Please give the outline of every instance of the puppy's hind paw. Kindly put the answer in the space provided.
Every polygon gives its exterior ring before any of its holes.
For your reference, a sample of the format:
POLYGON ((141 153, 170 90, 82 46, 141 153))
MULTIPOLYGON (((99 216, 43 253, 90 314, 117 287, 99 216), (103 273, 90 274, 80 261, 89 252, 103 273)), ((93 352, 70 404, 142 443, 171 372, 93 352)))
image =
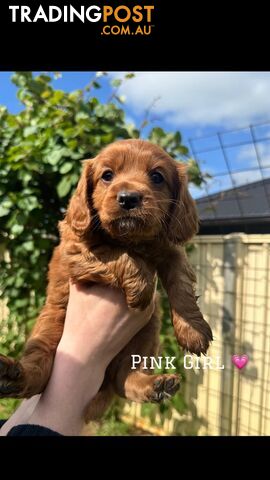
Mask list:
POLYGON ((9 397, 20 397, 20 394, 22 394, 24 386, 24 380, 23 369, 20 363, 14 360, 0 354, 0 398, 9 397))
POLYGON ((154 403, 158 403, 173 396, 178 390, 180 387, 180 377, 175 374, 163 374, 161 375, 157 375, 154 380, 151 391, 148 394, 148 400, 154 403))

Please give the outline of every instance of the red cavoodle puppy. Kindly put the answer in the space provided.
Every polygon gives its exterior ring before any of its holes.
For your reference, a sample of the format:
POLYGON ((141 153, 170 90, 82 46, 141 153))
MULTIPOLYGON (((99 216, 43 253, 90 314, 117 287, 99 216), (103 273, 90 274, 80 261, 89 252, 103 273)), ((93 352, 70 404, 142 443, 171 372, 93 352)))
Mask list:
MULTIPOLYGON (((197 354, 206 353, 212 337, 211 329, 204 319, 197 304, 194 290, 195 276, 188 262, 183 246, 197 232, 198 220, 195 204, 188 191, 186 170, 184 165, 175 161, 161 148, 143 140, 122 140, 109 145, 96 158, 85 161, 81 178, 68 207, 65 219, 59 224, 61 241, 54 251, 49 270, 46 304, 40 314, 20 361, 0 356, 0 397, 30 397, 43 391, 49 379, 56 349, 62 334, 69 294, 69 281, 101 283, 121 288, 125 293, 129 308, 143 309, 149 304, 155 292, 156 281, 158 276, 168 295, 176 338, 183 349, 197 354)), ((87 421, 101 415, 115 393, 136 402, 157 401, 174 394, 179 387, 178 375, 153 375, 139 367, 135 370, 131 369, 131 355, 154 356, 158 353, 160 321, 157 301, 156 308, 150 320, 113 360, 107 369, 102 387, 95 398, 90 403, 85 416, 87 421)))

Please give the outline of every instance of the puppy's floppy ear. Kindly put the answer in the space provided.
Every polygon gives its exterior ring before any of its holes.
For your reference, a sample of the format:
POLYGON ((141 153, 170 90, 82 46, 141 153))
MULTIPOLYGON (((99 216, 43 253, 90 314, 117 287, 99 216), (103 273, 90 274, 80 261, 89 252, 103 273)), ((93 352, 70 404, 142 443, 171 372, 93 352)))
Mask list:
POLYGON ((183 244, 193 237, 198 231, 198 216, 195 203, 188 190, 188 183, 187 168, 185 164, 175 162, 176 170, 173 191, 173 198, 169 214, 170 218, 168 226, 168 238, 174 243, 179 244, 183 244))
POLYGON ((90 227, 91 219, 91 204, 90 206, 92 191, 92 168, 93 160, 87 160, 82 163, 84 163, 83 170, 77 187, 69 203, 66 215, 66 220, 78 237, 82 237, 90 227))

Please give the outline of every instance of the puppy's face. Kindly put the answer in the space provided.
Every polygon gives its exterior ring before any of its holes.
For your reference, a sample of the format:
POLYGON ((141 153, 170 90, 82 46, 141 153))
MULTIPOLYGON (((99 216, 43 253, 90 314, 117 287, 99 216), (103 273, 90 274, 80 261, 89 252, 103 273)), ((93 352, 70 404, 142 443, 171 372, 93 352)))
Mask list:
POLYGON ((149 148, 147 144, 141 143, 135 149, 133 145, 122 142, 106 149, 96 160, 93 165, 93 192, 92 196, 94 208, 98 213, 102 227, 113 237, 132 237, 136 239, 154 237, 161 231, 165 224, 169 212, 173 188, 173 176, 176 172, 166 157, 157 154, 154 148, 149 148))
POLYGON ((176 243, 180 243, 191 237, 197 230, 197 217, 193 202, 187 191, 187 181, 184 166, 174 161, 160 148, 148 142, 140 140, 125 140, 114 143, 103 150, 95 159, 87 161, 77 191, 74 196, 77 204, 71 201, 66 218, 75 226, 75 216, 79 221, 77 231, 85 227, 91 230, 98 221, 103 229, 112 237, 122 241, 137 242, 154 238, 163 231, 176 243))

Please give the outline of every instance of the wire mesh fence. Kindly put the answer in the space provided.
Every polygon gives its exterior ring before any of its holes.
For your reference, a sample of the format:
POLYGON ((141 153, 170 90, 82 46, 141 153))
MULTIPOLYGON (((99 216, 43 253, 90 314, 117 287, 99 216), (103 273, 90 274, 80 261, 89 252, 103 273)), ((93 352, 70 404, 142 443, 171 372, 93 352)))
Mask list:
POLYGON ((205 137, 193 138, 189 141, 192 154, 202 169, 208 171, 212 177, 203 186, 203 191, 192 192, 197 197, 205 197, 197 202, 203 227, 200 233, 212 233, 212 235, 198 237, 192 259, 193 265, 197 275, 202 310, 212 326, 216 337, 209 355, 220 356, 225 370, 207 370, 196 383, 191 373, 188 377, 186 392, 187 400, 192 401, 191 394, 195 383, 200 391, 194 402, 196 406, 196 417, 201 416, 204 420, 200 433, 222 435, 265 435, 270 433, 270 399, 269 395, 270 381, 270 314, 269 271, 270 171, 270 123, 266 122, 242 128, 221 132, 205 137), (244 370, 238 371, 232 363, 232 354, 248 354, 249 362, 244 370), (252 234, 227 236, 222 234, 233 232, 244 232, 252 234))
MULTIPOLYGON (((210 135, 199 137, 190 138, 189 142, 192 155, 198 162, 202 170, 207 169, 208 173, 212 176, 211 180, 204 184, 203 189, 206 196, 227 189, 232 189, 234 193, 240 212, 244 214, 241 207, 241 198, 238 193, 237 188, 241 185, 256 181, 263 180, 270 177, 270 123, 265 123, 257 124, 246 127, 233 130, 228 130, 210 135)), ((265 199, 270 211, 270 200, 268 192, 265 189, 265 199)), ((193 189, 195 196, 202 196, 202 191, 200 187, 198 190, 193 189)))
POLYGON ((269 394, 270 380, 270 306, 269 283, 270 251, 270 235, 257 235, 233 234, 223 236, 219 235, 203 236, 198 237, 192 257, 192 262, 198 278, 198 290, 201 295, 201 308, 212 327, 214 332, 214 341, 208 355, 219 358, 224 366, 223 370, 208 369, 195 378, 191 373, 188 377, 186 396, 191 401, 190 392, 194 391, 194 382, 197 387, 197 394, 195 402, 197 409, 197 415, 205 420, 200 433, 219 435, 270 435, 270 398, 269 394), (232 362, 233 354, 248 355, 249 362, 243 370, 238 370, 232 362))
MULTIPOLYGON (((270 232, 269 216, 270 210, 270 123, 263 123, 235 130, 220 132, 210 136, 189 139, 191 152, 198 163, 202 171, 207 171, 211 177, 202 185, 202 189, 192 188, 193 197, 197 198, 197 203, 201 219, 203 225, 219 225, 219 233, 228 233, 234 231, 244 231, 248 233, 261 233, 270 232)), ((207 233, 214 233, 208 229, 207 233)))
POLYGON ((204 228, 201 233, 212 233, 212 236, 202 236, 197 238, 192 260, 197 277, 202 310, 212 326, 215 333, 215 340, 209 354, 219 357, 224 365, 224 370, 208 370, 198 374, 195 381, 193 374, 188 375, 186 390, 186 399, 191 403, 195 384, 198 390, 194 402, 196 409, 196 417, 204 418, 200 434, 243 435, 265 435, 270 433, 270 399, 269 395, 270 383, 270 328, 269 253, 270 189, 270 123, 261 123, 243 128, 221 132, 206 137, 194 138, 189 141, 192 154, 202 169, 208 171, 213 177, 203 185, 203 192, 192 192, 203 199, 198 199, 197 203, 204 228), (232 354, 247 354, 250 361, 243 371, 238 371, 232 363, 232 354), (222 234, 232 232, 252 232, 248 235, 235 234, 227 236, 222 234))

